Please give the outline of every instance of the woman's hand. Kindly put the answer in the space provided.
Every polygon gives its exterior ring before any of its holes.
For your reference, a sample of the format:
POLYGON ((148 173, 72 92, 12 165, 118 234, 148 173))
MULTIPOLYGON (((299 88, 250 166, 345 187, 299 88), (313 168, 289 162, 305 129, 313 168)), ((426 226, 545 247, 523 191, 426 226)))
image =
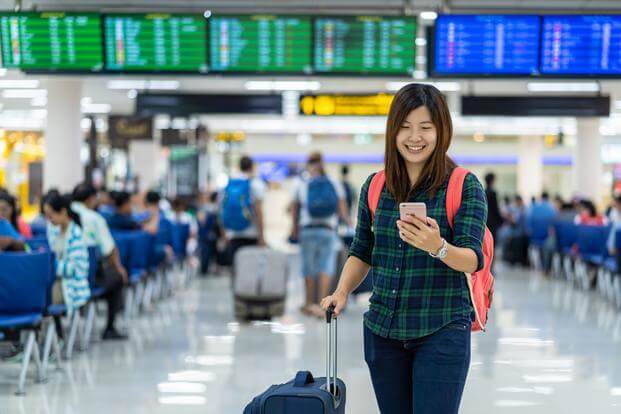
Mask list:
POLYGON ((324 298, 321 302, 321 308, 326 312, 330 306, 334 305, 334 313, 337 317, 347 305, 348 295, 344 293, 337 290, 331 295, 324 298))
POLYGON ((440 234, 439 226, 434 219, 427 217, 426 221, 413 215, 408 215, 409 221, 398 220, 397 225, 400 237, 403 241, 414 247, 429 253, 436 254, 442 246, 442 238, 440 234))

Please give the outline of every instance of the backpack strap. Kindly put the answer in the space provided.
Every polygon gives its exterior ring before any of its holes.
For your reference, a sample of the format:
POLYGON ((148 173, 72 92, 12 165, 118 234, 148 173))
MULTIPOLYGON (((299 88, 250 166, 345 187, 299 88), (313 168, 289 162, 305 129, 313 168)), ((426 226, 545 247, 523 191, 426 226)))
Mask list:
POLYGON ((446 208, 448 221, 451 228, 453 228, 455 216, 461 205, 463 184, 469 171, 461 167, 456 167, 451 174, 446 194, 446 208))
POLYGON ((382 191, 386 181, 385 171, 380 169, 374 176, 371 181, 368 192, 368 205, 370 210, 371 216, 372 221, 378 206, 382 191))

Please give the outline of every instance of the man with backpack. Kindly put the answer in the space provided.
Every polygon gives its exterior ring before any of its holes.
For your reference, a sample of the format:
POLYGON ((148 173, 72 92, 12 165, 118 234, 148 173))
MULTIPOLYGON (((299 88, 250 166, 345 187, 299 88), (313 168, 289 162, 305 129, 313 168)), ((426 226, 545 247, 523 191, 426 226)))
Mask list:
POLYGON ((307 164, 308 178, 302 180, 294 191, 292 212, 293 216, 293 238, 299 239, 300 243, 306 290, 306 301, 301 310, 304 314, 320 317, 325 315, 318 304, 317 292, 322 299, 330 291, 332 278, 335 274, 336 258, 337 229, 339 218, 351 227, 351 221, 347 212, 346 196, 341 184, 326 174, 321 153, 312 153, 309 158, 307 164))
POLYGON ((229 241, 229 251, 232 260, 240 247, 259 245, 265 245, 264 232, 264 224, 262 204, 266 190, 265 184, 259 179, 254 176, 254 162, 249 156, 243 156, 239 161, 240 174, 231 177, 224 191, 221 212, 222 223, 229 241))

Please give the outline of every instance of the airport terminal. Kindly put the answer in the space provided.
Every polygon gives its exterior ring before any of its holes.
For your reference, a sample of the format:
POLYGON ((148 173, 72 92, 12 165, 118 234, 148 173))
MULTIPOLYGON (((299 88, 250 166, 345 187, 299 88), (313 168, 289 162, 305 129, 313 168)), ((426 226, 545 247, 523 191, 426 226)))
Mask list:
POLYGON ((188 414, 512 414, 612 414, 621 412, 621 3, 617 0, 78 0, 0 0, 0 414, 97 414, 101 413, 188 414))

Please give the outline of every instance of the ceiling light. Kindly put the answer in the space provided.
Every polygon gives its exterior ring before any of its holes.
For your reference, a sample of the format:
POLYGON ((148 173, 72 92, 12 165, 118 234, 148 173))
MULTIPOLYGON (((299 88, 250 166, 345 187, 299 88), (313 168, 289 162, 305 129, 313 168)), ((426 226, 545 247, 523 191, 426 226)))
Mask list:
POLYGON ((91 103, 87 103, 89 104, 83 104, 81 105, 81 109, 82 113, 91 114, 106 114, 111 112, 111 106, 112 105, 103 103, 104 104, 91 103))
POLYGON ((206 19, 210 18, 212 14, 211 10, 205 10, 203 15, 206 19))
POLYGON ((7 89, 2 92, 2 96, 5 98, 28 99, 33 99, 39 97, 43 97, 47 96, 47 90, 43 89, 7 89))
POLYGON ((478 143, 481 143, 485 141, 485 137, 483 133, 479 132, 476 132, 473 136, 473 140, 478 143))
POLYGON ((40 84, 39 80, 25 79, 4 79, 0 81, 0 88, 5 89, 9 88, 12 89, 31 89, 38 88, 40 84))
POLYGON ((245 86, 246 90, 269 91, 275 91, 273 90, 282 91, 315 91, 320 89, 321 85, 319 81, 246 81, 245 86))
POLYGON ((600 92, 600 85, 596 82, 528 82, 527 87, 528 91, 533 92, 600 92))
POLYGON ((128 99, 134 99, 136 98, 138 93, 136 89, 132 89, 127 92, 128 99))
POLYGON ((436 20, 438 16, 436 12, 432 11, 425 11, 420 13, 420 18, 424 20, 436 20))
MULTIPOLYGON (((461 90, 461 86, 459 82, 418 82, 424 84, 429 84, 434 86, 441 91, 446 92, 456 92, 461 90)), ((406 85, 407 85, 413 82, 387 82, 385 86, 386 90, 391 91, 397 91, 406 85)))

